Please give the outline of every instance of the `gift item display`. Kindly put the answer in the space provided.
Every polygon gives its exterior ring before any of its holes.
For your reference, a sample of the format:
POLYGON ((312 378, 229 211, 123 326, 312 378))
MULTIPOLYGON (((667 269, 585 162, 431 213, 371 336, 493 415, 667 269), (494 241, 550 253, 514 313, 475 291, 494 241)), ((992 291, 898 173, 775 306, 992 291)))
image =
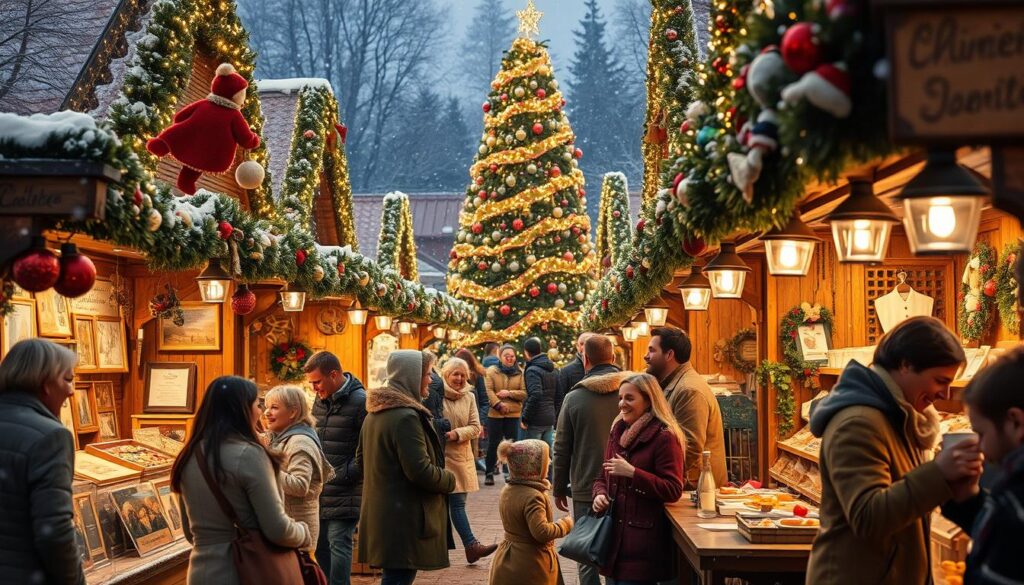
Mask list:
POLYGON ((96 456, 129 468, 149 473, 168 470, 174 461, 174 456, 162 452, 132 440, 120 440, 111 442, 92 444, 88 445, 86 451, 96 456))

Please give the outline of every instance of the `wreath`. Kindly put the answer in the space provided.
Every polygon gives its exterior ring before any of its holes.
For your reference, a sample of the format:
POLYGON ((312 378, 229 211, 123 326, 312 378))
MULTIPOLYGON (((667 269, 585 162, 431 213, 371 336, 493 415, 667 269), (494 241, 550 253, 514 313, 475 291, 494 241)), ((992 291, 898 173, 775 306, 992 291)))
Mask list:
POLYGON ((797 379, 807 384, 809 389, 814 390, 818 389, 817 377, 819 365, 815 363, 803 360, 798 344, 798 328, 804 325, 821 323, 825 325, 827 331, 831 336, 833 317, 829 310, 817 304, 813 306, 805 302, 786 312, 782 319, 780 333, 783 349, 783 355, 785 363, 797 379))
POLYGON ((985 242, 978 242, 968 260, 963 273, 958 298, 958 330, 964 341, 979 341, 987 329, 993 315, 992 308, 996 295, 995 275, 997 264, 994 250, 985 242))
POLYGON ((273 346, 270 355, 270 368, 275 377, 284 382, 299 380, 304 376, 303 368, 312 352, 309 347, 300 342, 285 342, 273 346))
POLYGON ((764 360, 757 370, 757 376, 763 386, 773 385, 776 389, 775 410, 777 421, 777 436, 784 439, 794 428, 795 405, 791 380, 793 372, 789 367, 781 363, 764 360))
POLYGON ((1015 276, 1015 264, 1021 249, 1020 240, 1009 243, 1004 247, 996 274, 996 301, 1000 317, 1003 324, 1009 332, 1015 335, 1019 334, 1018 297, 1018 290, 1019 286, 1015 276))
POLYGON ((756 371, 757 367, 757 360, 746 360, 742 358, 741 346, 745 342, 752 340, 756 342, 757 336, 754 330, 750 328, 745 328, 738 331, 732 338, 727 341, 724 349, 724 353, 729 362, 735 369, 744 374, 750 374, 756 371))

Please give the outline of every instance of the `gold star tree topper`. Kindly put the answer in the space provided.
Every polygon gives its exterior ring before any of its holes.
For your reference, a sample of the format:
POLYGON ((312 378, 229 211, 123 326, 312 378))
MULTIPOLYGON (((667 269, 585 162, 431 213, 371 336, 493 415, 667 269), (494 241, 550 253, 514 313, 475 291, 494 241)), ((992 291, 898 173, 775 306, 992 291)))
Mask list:
POLYGON ((543 13, 537 10, 534 4, 533 0, 528 0, 527 5, 525 10, 516 11, 516 15, 519 20, 518 32, 527 38, 534 36, 539 34, 539 20, 543 17, 543 13))

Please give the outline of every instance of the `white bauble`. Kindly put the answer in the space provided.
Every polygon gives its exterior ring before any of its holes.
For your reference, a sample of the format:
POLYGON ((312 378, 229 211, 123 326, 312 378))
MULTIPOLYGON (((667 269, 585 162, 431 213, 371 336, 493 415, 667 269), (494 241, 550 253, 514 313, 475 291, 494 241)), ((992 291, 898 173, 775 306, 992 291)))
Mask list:
POLYGON ((520 129, 516 131, 515 138, 520 141, 524 141, 527 137, 527 133, 524 129, 520 128, 520 129))
POLYGON ((321 265, 315 265, 313 271, 313 275, 314 281, 318 282, 323 280, 325 276, 325 272, 321 265))
POLYGON ((571 162, 571 164, 574 168, 578 168, 579 166, 579 162, 577 159, 573 159, 571 162))
POLYGON ((555 300, 554 305, 556 308, 561 309, 565 307, 565 301, 560 298, 555 300))
POLYGON ((558 129, 560 125, 558 121, 556 120, 549 120, 548 125, 549 129, 553 130, 553 131, 558 129))
POLYGON ((537 167, 534 163, 530 163, 527 167, 526 169, 529 174, 535 174, 537 171, 537 167))
POLYGON ((492 232, 491 236, 492 240, 496 242, 501 240, 502 236, 501 232, 498 230, 496 230, 492 232))
POLYGON ((482 323, 481 327, 483 331, 490 331, 492 328, 492 324, 490 321, 486 321, 482 323))
POLYGON ((555 207, 552 212, 553 217, 558 218, 559 218, 563 217, 564 213, 563 209, 560 207, 555 207))
POLYGON ((488 147, 492 147, 496 145, 497 139, 493 136, 488 136, 486 139, 486 144, 488 147))
POLYGON ((558 85, 558 83, 556 80, 552 79, 548 84, 549 87, 553 89, 557 89, 558 85))
POLYGON ((559 284, 558 285, 558 291, 564 295, 567 291, 567 286, 565 283, 561 283, 559 284))
POLYGON ((261 186, 265 176, 265 170, 256 160, 249 160, 240 164, 236 169, 235 174, 236 181, 243 189, 255 189, 261 186))
POLYGON ((574 297, 576 301, 583 301, 585 298, 585 293, 582 291, 577 291, 574 293, 574 297))
POLYGON ((491 268, 492 272, 499 273, 502 269, 502 267, 500 263, 496 262, 492 263, 491 268))
POLYGON ((551 360, 556 361, 560 358, 560 351, 556 348, 551 348, 547 351, 547 355, 551 360))
POLYGON ((571 152, 567 151, 563 153, 562 157, 566 162, 570 162, 573 158, 573 154, 571 152))
POLYGON ((533 265, 537 262, 537 257, 533 254, 531 254, 526 257, 526 262, 528 266, 532 266, 533 265))
POLYGON ((534 90, 537 89, 538 85, 537 81, 535 80, 531 80, 529 84, 529 87, 534 90))
POLYGON ((491 309, 487 311, 486 316, 489 319, 494 319, 496 315, 495 310, 491 309))
POLYGON ((516 98, 522 98, 525 94, 525 90, 521 87, 516 87, 513 92, 516 98))
POLYGON ((521 269, 520 265, 517 261, 513 261, 508 264, 509 271, 513 272, 517 272, 521 269))
POLYGON ((513 175, 507 175, 505 179, 505 184, 509 187, 513 187, 515 186, 517 181, 515 176, 513 175))
POLYGON ((162 214, 158 210, 154 208, 150 208, 149 213, 147 219, 147 227, 149 231, 154 232, 158 230, 162 223, 163 219, 162 214))
POLYGON ((561 234, 561 238, 568 240, 571 236, 572 234, 570 230, 563 230, 561 234))
POLYGON ((506 192, 506 188, 503 186, 499 186, 496 191, 500 195, 504 195, 506 192))
POLYGON ((505 136, 505 142, 510 145, 512 144, 514 139, 513 135, 510 134, 505 136))
POLYGON ((488 146, 485 144, 481 144, 478 149, 478 153, 482 155, 486 154, 488 151, 488 146))

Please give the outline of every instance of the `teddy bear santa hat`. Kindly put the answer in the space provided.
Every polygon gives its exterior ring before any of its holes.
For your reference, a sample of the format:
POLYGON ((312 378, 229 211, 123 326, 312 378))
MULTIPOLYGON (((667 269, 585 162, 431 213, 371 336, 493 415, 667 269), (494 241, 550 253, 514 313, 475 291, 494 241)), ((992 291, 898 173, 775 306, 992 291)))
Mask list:
MULTIPOLYGON (((240 111, 245 100, 248 83, 228 62, 217 67, 215 76, 211 84, 211 93, 205 98, 189 104, 175 115, 173 124, 147 142, 147 150, 159 157, 170 156, 183 165, 176 182, 177 188, 188 196, 195 193, 197 180, 205 173, 219 174, 229 170, 234 160, 237 146, 247 149, 255 148, 261 143, 240 111)), ((236 172, 236 179, 242 188, 257 188, 263 181, 263 168, 253 160, 241 164, 236 172)))

